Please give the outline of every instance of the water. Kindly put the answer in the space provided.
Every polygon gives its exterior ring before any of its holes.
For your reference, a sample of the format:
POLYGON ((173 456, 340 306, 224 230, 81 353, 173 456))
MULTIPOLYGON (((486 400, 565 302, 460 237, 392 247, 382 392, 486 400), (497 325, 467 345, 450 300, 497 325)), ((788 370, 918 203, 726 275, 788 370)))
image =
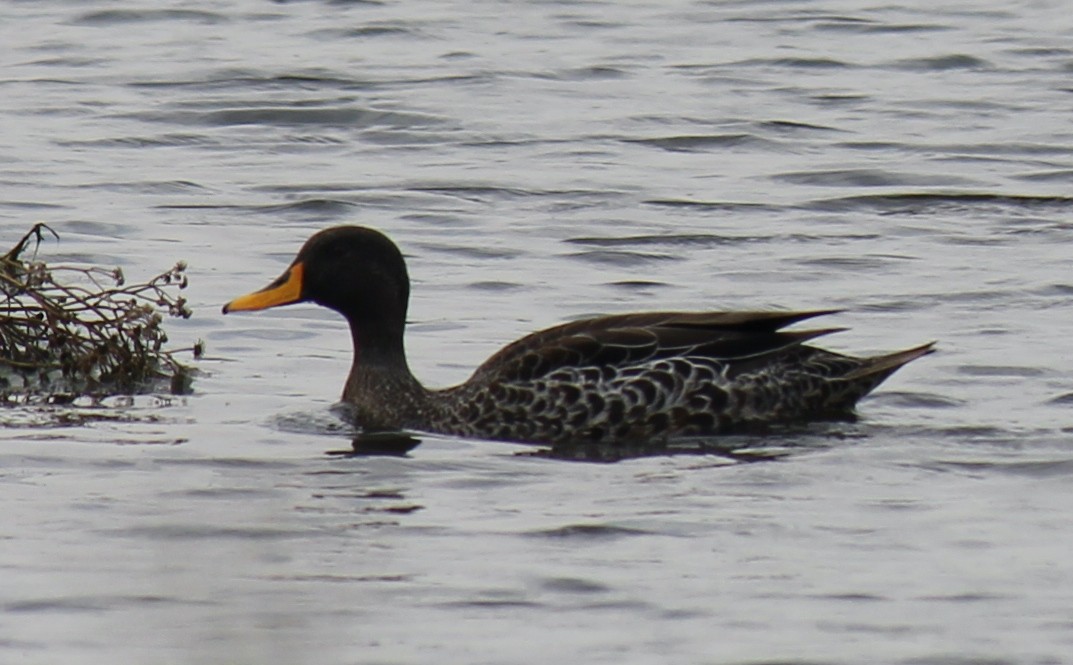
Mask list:
POLYGON ((209 349, 193 395, 1 410, 0 663, 544 663, 1061 663, 1073 652, 1073 570, 1068 551, 1073 356, 1070 352, 1073 135, 1069 122, 1072 18, 1064 2, 888 4, 855 0, 744 2, 245 2, 9 2, 0 7, 4 68, 0 83, 0 229, 8 244, 39 219, 63 235, 43 256, 121 266, 132 280, 189 261, 193 319, 168 323, 177 344, 204 337, 209 349), (861 405, 862 420, 727 442, 746 454, 655 456, 599 465, 544 458, 524 446, 428 437, 405 457, 343 457, 350 436, 330 413, 349 363, 348 337, 336 316, 307 306, 222 318, 219 305, 274 278, 312 231, 337 223, 373 224, 389 233, 407 253, 414 282, 408 349, 416 373, 432 386, 457 382, 499 346, 529 331, 586 314, 660 308, 846 308, 831 324, 852 328, 825 343, 837 351, 882 352, 937 339, 941 352, 906 367, 861 405))

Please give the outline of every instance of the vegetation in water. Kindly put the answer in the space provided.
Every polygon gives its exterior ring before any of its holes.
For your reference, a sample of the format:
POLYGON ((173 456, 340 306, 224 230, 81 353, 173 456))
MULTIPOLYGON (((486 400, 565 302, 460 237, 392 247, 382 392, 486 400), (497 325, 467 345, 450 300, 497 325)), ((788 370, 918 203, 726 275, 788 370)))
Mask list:
POLYGON ((181 293, 187 286, 186 265, 182 262, 145 282, 127 283, 121 269, 92 266, 50 265, 36 257, 45 232, 58 236, 51 228, 39 222, 0 259, 0 398, 10 401, 34 395, 56 397, 84 394, 106 395, 157 390, 164 381, 173 393, 188 392, 193 370, 176 359, 177 352, 192 352, 194 358, 200 357, 204 346, 199 342, 189 349, 167 349, 168 336, 163 328, 162 311, 173 317, 190 318, 191 311, 181 293))

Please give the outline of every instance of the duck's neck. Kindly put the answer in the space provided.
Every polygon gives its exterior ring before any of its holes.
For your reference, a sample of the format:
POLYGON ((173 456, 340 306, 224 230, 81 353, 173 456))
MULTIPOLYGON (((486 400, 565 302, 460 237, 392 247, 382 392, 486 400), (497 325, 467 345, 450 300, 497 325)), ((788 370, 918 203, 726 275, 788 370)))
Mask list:
POLYGON ((401 326, 393 330, 380 329, 371 333, 369 329, 351 322, 350 326, 353 342, 353 364, 343 392, 342 400, 354 406, 357 423, 367 430, 422 429, 428 418, 430 393, 413 375, 406 360, 401 326))

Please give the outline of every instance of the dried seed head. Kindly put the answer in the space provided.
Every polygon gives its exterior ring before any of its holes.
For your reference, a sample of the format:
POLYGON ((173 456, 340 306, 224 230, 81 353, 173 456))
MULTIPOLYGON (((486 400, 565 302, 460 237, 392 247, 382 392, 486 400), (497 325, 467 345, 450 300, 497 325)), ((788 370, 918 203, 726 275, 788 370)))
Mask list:
MULTIPOLYGON (((185 261, 176 263, 171 270, 148 281, 127 286, 122 268, 48 266, 44 261, 20 260, 14 250, 5 255, 0 251, 0 289, 0 349, 5 357, 15 358, 31 368, 22 381, 26 387, 33 385, 35 375, 58 378, 66 375, 66 385, 91 385, 95 390, 105 388, 99 382, 116 382, 119 389, 124 390, 152 375, 174 375, 185 370, 164 347, 169 340, 162 327, 163 313, 189 318, 192 314, 188 301, 175 295, 188 286, 185 261), (73 288, 63 284, 70 275, 77 276, 79 285, 73 288)), ((199 343, 194 356, 200 356, 203 343, 199 343)), ((5 394, 0 386, 0 399, 5 394)), ((25 239, 17 247, 26 245, 25 239)))

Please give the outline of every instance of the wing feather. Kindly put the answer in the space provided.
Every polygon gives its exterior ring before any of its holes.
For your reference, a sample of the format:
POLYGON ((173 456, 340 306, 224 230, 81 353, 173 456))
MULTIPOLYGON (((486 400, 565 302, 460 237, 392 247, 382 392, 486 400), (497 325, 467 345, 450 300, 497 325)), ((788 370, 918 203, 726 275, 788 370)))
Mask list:
POLYGON ((504 382, 535 380, 563 367, 621 367, 669 357, 701 357, 728 360, 751 358, 801 344, 810 339, 841 330, 837 328, 784 332, 780 328, 811 318, 833 313, 835 309, 799 312, 655 312, 605 316, 564 324, 531 334, 505 347, 491 357, 474 372, 473 380, 504 382))

